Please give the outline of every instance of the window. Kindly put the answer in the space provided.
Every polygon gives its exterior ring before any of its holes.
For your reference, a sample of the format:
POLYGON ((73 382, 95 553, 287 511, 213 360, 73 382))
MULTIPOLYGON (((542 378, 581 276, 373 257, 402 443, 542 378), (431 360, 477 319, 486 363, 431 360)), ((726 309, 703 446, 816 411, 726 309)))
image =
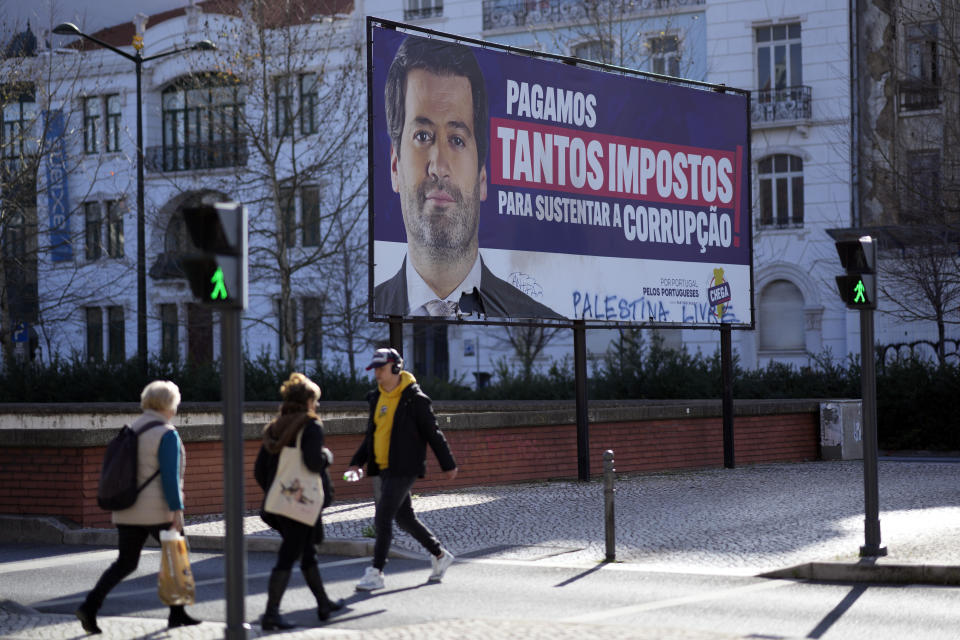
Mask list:
POLYGON ((279 136, 288 136, 292 134, 293 107, 293 97, 291 91, 291 81, 289 76, 279 76, 274 79, 274 90, 276 99, 275 112, 275 134, 279 136))
POLYGON ((246 163, 246 148, 239 136, 240 116, 244 106, 245 90, 230 78, 210 75, 201 75, 184 78, 162 92, 163 135, 162 156, 162 170, 173 171, 238 166, 246 163))
POLYGON ((107 308, 108 322, 108 358, 111 363, 122 363, 125 359, 125 337, 124 310, 122 306, 111 306, 107 308))
POLYGON ((801 157, 785 154, 777 154, 761 159, 758 164, 760 215, 760 225, 781 227, 792 226, 803 226, 803 161, 801 157))
POLYGON ((303 313, 304 351, 304 358, 321 361, 323 356, 322 323, 323 299, 316 297, 307 297, 302 299, 303 313))
POLYGON ((182 254, 186 245, 186 229, 182 211, 178 210, 172 215, 164 236, 164 251, 170 254, 177 255, 182 254))
POLYGON ((32 87, 11 86, 7 85, 2 88, 4 102, 3 111, 3 125, 0 134, 0 143, 3 149, 3 156, 5 160, 17 162, 21 160, 26 156, 35 154, 37 150, 37 141, 30 133, 36 118, 36 107, 32 87))
POLYGON ((901 204, 906 209, 904 217, 909 220, 935 222, 933 218, 940 209, 941 181, 941 161, 939 151, 916 151, 907 153, 907 178, 904 182, 905 192, 901 204))
POLYGON ((119 95, 114 94, 106 96, 106 124, 105 128, 106 138, 106 150, 109 152, 115 152, 120 151, 120 124, 121 120, 120 103, 119 95))
POLYGON ((17 258, 23 258, 26 254, 26 233, 25 216, 21 211, 15 210, 9 210, 1 215, 7 219, 2 227, 3 231, 3 257, 13 259, 18 262, 22 262, 17 258))
POLYGON ((115 201, 106 201, 107 218, 106 216, 107 230, 107 255, 112 258, 124 258, 123 201, 115 201))
POLYGON ((123 219, 124 201, 118 200, 101 202, 87 202, 83 204, 85 224, 85 236, 86 256, 87 260, 98 260, 104 253, 104 247, 106 247, 106 255, 112 258, 124 258, 124 223, 123 219), (106 217, 102 214, 106 210, 106 217))
POLYGON ((612 61, 612 57, 613 47, 611 42, 606 40, 592 40, 577 44, 573 47, 571 52, 574 57, 586 60, 608 63, 612 61))
POLYGON ((320 205, 319 188, 315 186, 307 186, 302 188, 301 193, 302 219, 302 246, 307 247, 317 247, 320 243, 320 205))
POLYGON ((100 132, 100 97, 88 97, 83 99, 84 137, 84 152, 87 154, 93 154, 99 152, 99 147, 98 143, 100 132))
POLYGON ((414 349, 413 367, 417 378, 428 378, 447 379, 449 375, 448 334, 446 325, 429 325, 415 324, 413 329, 414 349))
POLYGON ((441 17, 443 14, 443 4, 442 0, 405 0, 404 5, 404 20, 420 19, 434 17, 441 17))
POLYGON ((802 85, 801 27, 799 23, 759 27, 755 31, 757 53, 758 89, 762 91, 769 90, 781 90, 802 85))
POLYGON ((940 77, 938 43, 938 31, 936 23, 910 25, 906 29, 906 78, 901 84, 900 90, 901 100, 901 108, 905 110, 936 109, 940 103, 940 77))
POLYGON ((101 207, 100 202, 88 202, 83 204, 85 220, 85 236, 86 260, 96 260, 100 258, 102 254, 101 229, 101 207))
POLYGON ((100 362, 103 358, 103 321, 101 308, 97 307, 89 307, 85 309, 86 315, 86 342, 87 358, 88 362, 100 362))
POLYGON ((650 57, 651 55, 651 71, 655 73, 668 75, 676 77, 680 75, 679 37, 676 35, 665 35, 661 36, 649 38, 647 43, 650 57))
POLYGON ((317 74, 311 73, 301 74, 299 78, 300 98, 300 115, 301 131, 304 136, 318 132, 318 79, 317 74))
POLYGON ((287 248, 294 247, 296 242, 296 211, 295 190, 291 187, 280 187, 278 191, 279 207, 279 219, 282 247, 287 248))
POLYGON ((179 335, 178 334, 178 313, 176 304, 160 304, 161 328, 161 359, 166 362, 177 362, 178 358, 179 335))
POLYGON ((765 286, 760 294, 758 320, 759 346, 761 350, 787 351, 806 350, 805 332, 804 302, 802 292, 791 282, 784 280, 776 280, 765 286))

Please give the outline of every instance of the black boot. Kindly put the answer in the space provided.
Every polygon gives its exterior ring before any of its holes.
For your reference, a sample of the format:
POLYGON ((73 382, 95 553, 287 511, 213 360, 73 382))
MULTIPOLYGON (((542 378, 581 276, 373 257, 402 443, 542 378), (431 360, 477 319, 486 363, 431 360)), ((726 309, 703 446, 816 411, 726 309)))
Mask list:
POLYGON ((280 570, 274 569, 271 573, 268 585, 268 599, 265 612, 261 618, 261 626, 264 631, 281 630, 286 630, 294 628, 295 624, 289 623, 280 616, 279 610, 280 604, 291 574, 290 570, 280 570))
POLYGON ((183 605, 171 605, 168 620, 168 628, 174 628, 184 626, 190 626, 200 624, 201 621, 193 618, 186 613, 183 605))
POLYGON ((340 610, 344 604, 342 600, 332 601, 326 594, 318 567, 316 565, 309 567, 302 567, 301 569, 305 580, 316 599, 318 607, 317 612, 319 620, 326 621, 334 611, 340 610))
POLYGON ((93 607, 86 601, 75 611, 75 615, 81 623, 83 629, 89 634, 101 634, 102 631, 97 624, 96 617, 97 608, 93 607))

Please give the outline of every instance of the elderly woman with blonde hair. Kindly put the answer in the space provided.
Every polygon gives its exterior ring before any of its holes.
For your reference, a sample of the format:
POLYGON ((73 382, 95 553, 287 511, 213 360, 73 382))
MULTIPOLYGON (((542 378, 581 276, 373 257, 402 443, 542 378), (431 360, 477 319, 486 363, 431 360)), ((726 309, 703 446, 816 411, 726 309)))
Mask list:
MULTIPOLYGON (((101 633, 96 616, 108 593, 138 566, 140 555, 148 536, 153 536, 159 543, 160 531, 166 529, 183 531, 184 523, 183 477, 186 463, 184 447, 172 420, 178 409, 181 399, 179 388, 173 382, 157 380, 146 385, 141 394, 142 415, 129 426, 138 433, 137 466, 138 487, 142 487, 133 505, 128 508, 112 512, 112 520, 118 531, 118 558, 104 573, 75 613, 85 631, 92 634, 101 633)), ((199 621, 189 616, 182 605, 172 605, 167 622, 170 628, 198 624, 199 621)))
MULTIPOLYGON (((309 471, 320 474, 325 483, 324 507, 332 499, 327 468, 332 461, 332 454, 324 446, 324 429, 315 409, 321 394, 319 386, 301 373, 292 373, 280 388, 282 402, 279 415, 264 428, 262 445, 255 463, 255 478, 266 496, 277 474, 280 454, 286 447, 296 447, 299 434, 302 461, 309 471)), ((280 603, 290 578, 293 565, 299 558, 301 571, 316 600, 318 617, 322 622, 343 606, 342 601, 331 601, 325 591, 318 567, 315 545, 323 539, 322 512, 313 526, 282 515, 261 510, 261 516, 265 522, 280 533, 282 540, 275 565, 269 577, 266 608, 261 620, 262 630, 283 630, 295 627, 280 615, 280 603)))

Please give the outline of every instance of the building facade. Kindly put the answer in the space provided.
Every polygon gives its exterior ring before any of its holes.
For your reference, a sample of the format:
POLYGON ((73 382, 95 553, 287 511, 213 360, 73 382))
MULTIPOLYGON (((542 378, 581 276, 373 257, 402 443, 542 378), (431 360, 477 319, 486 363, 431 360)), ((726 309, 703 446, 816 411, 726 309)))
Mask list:
MULTIPOLYGON (((843 359, 860 351, 858 315, 844 308, 833 281, 840 269, 833 242, 837 232, 867 228, 881 238, 882 257, 891 261, 916 222, 935 222, 956 255, 957 214, 957 62, 946 43, 957 36, 956 8, 856 0, 793 5, 763 0, 666 0, 574 2, 567 0, 419 0, 324 3, 303 0, 292 13, 264 14, 268 2, 209 0, 155 16, 143 16, 93 35, 132 53, 135 36, 143 39, 145 57, 209 39, 219 46, 216 52, 189 50, 144 64, 139 102, 133 63, 97 46, 54 39, 55 48, 7 58, 3 148, 7 164, 34 157, 33 184, 7 176, 4 186, 4 357, 26 353, 120 360, 136 355, 136 111, 141 101, 144 127, 147 330, 150 357, 204 361, 220 357, 216 315, 194 303, 178 261, 188 246, 182 211, 205 201, 228 197, 247 204, 251 222, 250 308, 243 321, 246 353, 299 363, 323 361, 354 366, 371 345, 385 343, 387 327, 366 322, 366 145, 363 58, 364 18, 368 15, 477 39, 750 90, 751 94, 755 331, 734 331, 734 349, 746 369, 779 362, 803 367, 821 358, 843 359), (16 147, 25 130, 41 143, 39 149, 16 147)), ((406 325, 404 351, 418 373, 482 383, 502 358, 517 363, 515 342, 543 340, 543 336, 507 335, 504 327, 406 325)), ((893 344, 938 338, 937 316, 895 314, 900 295, 889 289, 877 315, 877 343, 893 344)), ((712 354, 720 347, 718 330, 658 329, 664 344, 712 354)), ((572 355, 572 335, 560 330, 536 350, 535 367, 572 355)), ((620 334, 607 329, 587 331, 589 357, 600 358, 620 334)), ((957 300, 943 307, 943 335, 956 338, 957 300)))

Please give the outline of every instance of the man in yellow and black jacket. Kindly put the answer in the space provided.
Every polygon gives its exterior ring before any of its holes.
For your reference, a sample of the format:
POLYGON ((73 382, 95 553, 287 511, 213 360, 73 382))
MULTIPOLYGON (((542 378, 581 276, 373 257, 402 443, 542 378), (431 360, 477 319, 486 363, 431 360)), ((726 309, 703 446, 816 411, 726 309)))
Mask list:
POLYGON ((431 553, 432 568, 428 581, 439 582, 455 557, 442 547, 436 536, 418 519, 413 510, 410 492, 416 480, 425 476, 426 468, 426 444, 430 446, 438 460, 445 479, 452 480, 456 477, 458 469, 443 433, 439 430, 430 399, 422 390, 411 373, 403 370, 403 359, 395 349, 377 349, 367 369, 373 369, 379 387, 368 394, 370 412, 365 438, 350 461, 348 472, 359 472, 363 465, 367 466, 368 473, 374 480, 376 537, 373 562, 356 586, 357 590, 368 591, 384 587, 383 571, 392 538, 392 524, 394 520, 400 528, 408 533, 431 553))

